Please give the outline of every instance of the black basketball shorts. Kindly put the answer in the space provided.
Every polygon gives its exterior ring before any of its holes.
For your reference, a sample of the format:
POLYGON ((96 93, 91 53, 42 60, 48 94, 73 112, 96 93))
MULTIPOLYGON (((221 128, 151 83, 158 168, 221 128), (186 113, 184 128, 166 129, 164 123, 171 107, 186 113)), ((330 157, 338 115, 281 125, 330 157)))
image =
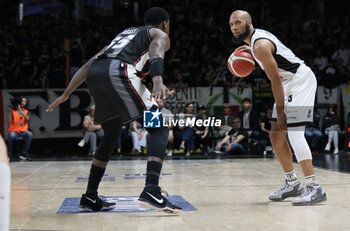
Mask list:
POLYGON ((95 122, 100 123, 120 116, 123 123, 125 123, 142 118, 144 110, 156 109, 158 105, 152 97, 150 92, 136 74, 135 68, 131 65, 119 60, 110 58, 97 58, 90 66, 86 79, 88 87, 95 103, 95 122))

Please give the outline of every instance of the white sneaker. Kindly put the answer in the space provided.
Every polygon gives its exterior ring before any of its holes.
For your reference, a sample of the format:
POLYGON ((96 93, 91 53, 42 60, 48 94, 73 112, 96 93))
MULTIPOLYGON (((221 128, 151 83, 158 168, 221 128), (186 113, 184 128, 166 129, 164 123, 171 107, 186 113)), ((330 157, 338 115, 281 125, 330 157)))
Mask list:
POLYGON ((181 149, 185 149, 185 148, 184 144, 182 144, 178 147, 181 149))
POLYGON ((273 201, 281 201, 287 198, 288 197, 294 197, 299 196, 301 195, 303 191, 303 187, 301 183, 297 180, 293 185, 289 185, 286 180, 285 183, 279 190, 278 190, 268 195, 268 199, 272 200, 273 201))
POLYGON ((338 154, 339 153, 339 149, 337 148, 335 148, 333 154, 338 154))
POLYGON ((326 194, 319 184, 314 186, 307 186, 305 189, 304 193, 298 198, 292 201, 292 205, 295 206, 313 205, 314 204, 323 202, 327 200, 327 198, 326 194))
POLYGON ((325 148, 325 151, 330 151, 331 145, 332 144, 328 143, 327 144, 325 148))
POLYGON ((84 139, 83 141, 82 139, 77 145, 82 148, 83 146, 84 148, 85 143, 84 139))
POLYGON ((187 158, 188 156, 189 158, 190 154, 189 150, 186 154, 187 158))
POLYGON ((169 150, 167 154, 167 156, 171 157, 173 153, 173 150, 169 150))

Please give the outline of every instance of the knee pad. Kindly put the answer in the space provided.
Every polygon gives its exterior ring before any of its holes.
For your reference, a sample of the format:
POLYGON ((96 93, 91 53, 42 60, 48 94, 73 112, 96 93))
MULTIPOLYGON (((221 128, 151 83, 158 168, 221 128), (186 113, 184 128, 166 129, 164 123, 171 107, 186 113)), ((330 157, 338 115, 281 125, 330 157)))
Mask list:
POLYGON ((305 130, 305 126, 299 126, 297 127, 289 127, 288 130, 288 137, 291 145, 294 151, 296 158, 298 162, 305 160, 312 160, 312 156, 311 151, 304 135, 305 130))
POLYGON ((163 159, 165 155, 166 147, 168 142, 169 130, 166 126, 162 128, 151 128, 146 130, 150 133, 150 136, 147 147, 147 157, 150 156, 154 156, 163 159))

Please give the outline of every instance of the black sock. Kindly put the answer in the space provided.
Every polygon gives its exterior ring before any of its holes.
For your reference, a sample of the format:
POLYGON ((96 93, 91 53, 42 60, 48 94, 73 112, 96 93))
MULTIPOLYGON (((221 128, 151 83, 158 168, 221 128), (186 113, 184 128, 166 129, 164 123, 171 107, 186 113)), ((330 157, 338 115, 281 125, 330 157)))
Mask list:
POLYGON ((97 190, 102 177, 103 177, 105 170, 105 168, 101 168, 96 166, 93 164, 91 166, 90 172, 86 194, 89 197, 96 197, 97 195, 97 190))
POLYGON ((156 161, 148 161, 147 164, 146 182, 146 186, 151 184, 152 185, 157 185, 159 184, 159 180, 160 174, 162 168, 162 164, 156 161))

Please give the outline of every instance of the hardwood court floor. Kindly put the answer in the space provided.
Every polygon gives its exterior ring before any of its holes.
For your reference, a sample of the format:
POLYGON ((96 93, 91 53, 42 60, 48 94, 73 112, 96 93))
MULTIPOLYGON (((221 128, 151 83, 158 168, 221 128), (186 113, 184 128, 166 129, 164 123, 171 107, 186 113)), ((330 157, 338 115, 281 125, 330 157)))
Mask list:
MULTIPOLYGON (((328 201, 323 205, 304 207, 292 207, 289 199, 282 202, 271 202, 267 199, 267 195, 281 186, 283 182, 280 166, 275 159, 262 159, 198 160, 167 160, 164 165, 163 172, 170 174, 162 177, 161 186, 172 195, 180 195, 199 210, 184 212, 179 217, 156 212, 120 213, 102 213, 56 214, 64 199, 70 197, 80 197, 86 187, 86 183, 74 183, 78 176, 87 175, 91 163, 87 161, 77 161, 17 162, 11 163, 12 176, 11 221, 11 230, 104 230, 137 230, 142 231, 165 230, 196 231, 213 230, 266 231, 271 230, 302 231, 312 231, 316 230, 333 231, 350 230, 350 174, 317 168, 316 172, 319 182, 327 193, 328 201)), ((125 180, 121 177, 116 177, 116 182, 101 182, 99 194, 106 196, 138 196, 144 184, 144 179, 125 180)), ((106 174, 120 176, 124 174, 136 174, 145 172, 145 161, 140 160, 132 161, 110 161, 106 174)), ((298 177, 302 176, 300 168, 296 166, 298 177)))

